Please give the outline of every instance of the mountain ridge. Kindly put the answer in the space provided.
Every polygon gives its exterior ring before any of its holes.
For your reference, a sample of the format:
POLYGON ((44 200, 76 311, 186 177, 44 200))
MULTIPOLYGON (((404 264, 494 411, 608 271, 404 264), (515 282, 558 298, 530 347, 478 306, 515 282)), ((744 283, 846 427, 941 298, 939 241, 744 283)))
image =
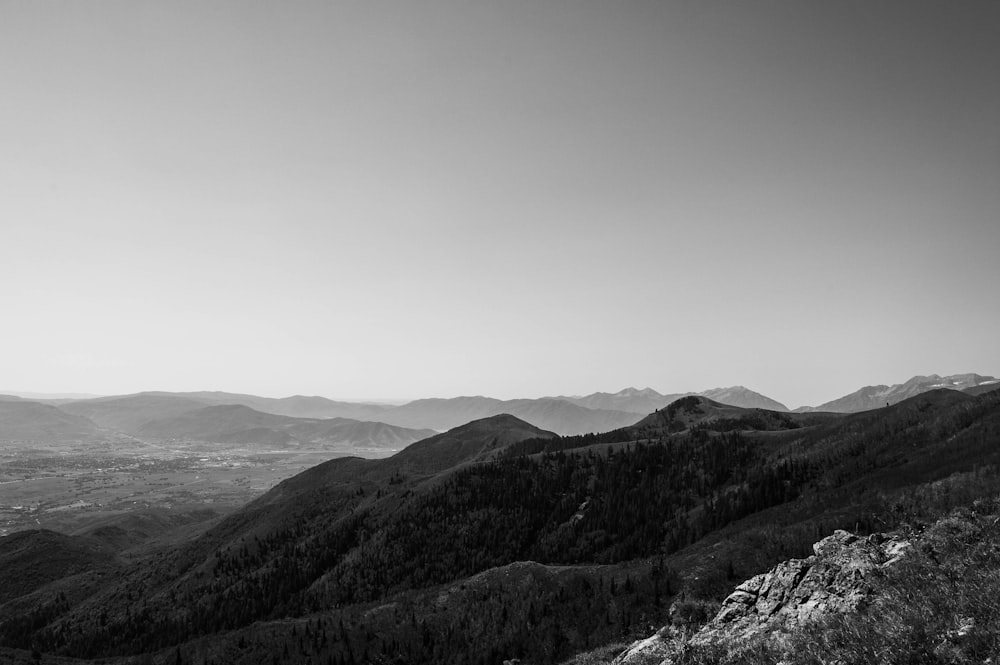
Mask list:
POLYGON ((733 406, 748 408, 762 408, 779 411, 789 411, 784 404, 740 385, 715 388, 697 392, 687 392, 662 394, 651 388, 638 389, 633 387, 628 387, 615 393, 598 392, 582 396, 562 396, 555 399, 563 399, 590 408, 615 409, 645 415, 664 407, 680 398, 693 395, 706 397, 733 406))
POLYGON ((328 418, 307 418, 262 412, 242 404, 221 404, 209 403, 193 397, 161 392, 149 392, 119 397, 106 397, 60 405, 58 410, 88 418, 104 428, 135 436, 165 440, 179 439, 236 444, 320 445, 347 444, 364 448, 387 448, 398 449, 433 434, 430 430, 407 428, 377 422, 338 417, 328 418))
POLYGON ((864 386, 856 391, 814 407, 801 407, 795 411, 823 411, 843 413, 850 413, 874 409, 893 404, 928 391, 943 388, 960 391, 987 385, 1000 384, 995 377, 969 373, 942 376, 936 374, 926 375, 915 375, 903 383, 887 385, 864 386))
POLYGON ((28 400, 0 400, 0 441, 27 441, 50 442, 90 440, 103 434, 98 425, 86 417, 68 413, 54 406, 28 400))
POLYGON ((432 435, 433 431, 404 428, 383 423, 360 421, 344 418, 301 418, 261 412, 244 405, 219 404, 181 413, 174 416, 147 422, 136 431, 136 435, 164 440, 179 439, 254 444, 274 443, 301 446, 323 446, 343 443, 361 447, 400 448, 432 435))

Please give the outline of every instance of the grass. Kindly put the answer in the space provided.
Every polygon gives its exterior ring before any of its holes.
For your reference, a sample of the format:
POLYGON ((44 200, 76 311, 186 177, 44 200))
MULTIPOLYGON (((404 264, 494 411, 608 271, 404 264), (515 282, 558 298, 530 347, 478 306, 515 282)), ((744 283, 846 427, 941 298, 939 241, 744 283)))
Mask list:
POLYGON ((788 665, 949 664, 1000 663, 1000 522, 998 502, 979 502, 978 510, 958 510, 914 538, 915 546, 911 555, 873 579, 874 599, 863 611, 854 614, 838 615, 792 634, 787 640, 772 640, 767 636, 733 645, 712 645, 687 649, 676 665, 753 665, 782 662, 788 665))
POLYGON ((560 665, 606 665, 622 652, 630 646, 631 642, 618 642, 609 644, 588 652, 579 654, 568 660, 562 662, 560 665))

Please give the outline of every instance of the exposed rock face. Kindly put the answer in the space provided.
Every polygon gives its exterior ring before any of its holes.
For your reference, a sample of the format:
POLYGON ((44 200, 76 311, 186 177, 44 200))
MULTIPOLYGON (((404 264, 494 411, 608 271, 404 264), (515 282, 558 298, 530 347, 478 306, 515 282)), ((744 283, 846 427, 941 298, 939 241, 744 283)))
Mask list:
POLYGON ((666 665, 688 644, 695 645, 739 643, 765 634, 778 641, 791 630, 831 614, 856 610, 870 595, 868 577, 872 571, 891 565, 904 556, 911 544, 903 540, 876 535, 864 538, 840 530, 812 546, 815 554, 805 559, 792 559, 775 566, 772 570, 744 581, 724 601, 717 615, 689 639, 669 625, 650 638, 634 643, 614 661, 615 665, 633 665, 657 662, 666 665))

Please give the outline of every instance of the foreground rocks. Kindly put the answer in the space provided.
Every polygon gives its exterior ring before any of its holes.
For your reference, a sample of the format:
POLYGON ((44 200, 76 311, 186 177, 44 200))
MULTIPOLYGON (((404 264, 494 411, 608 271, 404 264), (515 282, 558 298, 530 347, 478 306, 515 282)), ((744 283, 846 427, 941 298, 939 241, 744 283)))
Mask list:
POLYGON ((862 539, 845 531, 839 530, 814 545, 814 555, 804 559, 792 559, 777 565, 769 572, 753 577, 739 585, 724 601, 716 616, 693 635, 685 635, 683 631, 669 625, 651 637, 633 644, 613 661, 615 665, 646 665, 653 663, 667 665, 686 648, 711 644, 724 647, 731 644, 735 647, 765 636, 780 643, 791 631, 832 614, 857 610, 872 595, 868 578, 873 572, 891 565, 902 558, 911 547, 910 542, 876 534, 862 539))

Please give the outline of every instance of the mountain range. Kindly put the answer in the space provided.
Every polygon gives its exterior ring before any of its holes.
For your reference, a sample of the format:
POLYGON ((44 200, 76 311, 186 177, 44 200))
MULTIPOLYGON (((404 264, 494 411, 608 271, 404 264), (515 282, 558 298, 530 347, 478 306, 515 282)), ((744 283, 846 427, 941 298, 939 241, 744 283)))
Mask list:
POLYGON ((800 407, 800 411, 826 411, 844 413, 865 411, 897 403, 913 396, 932 390, 945 388, 954 390, 971 391, 998 385, 996 377, 967 373, 945 376, 934 374, 927 376, 915 376, 902 384, 866 386, 855 392, 814 407, 800 407))
POLYGON ((558 398, 589 408, 610 409, 646 415, 684 396, 695 395, 701 396, 730 405, 747 408, 762 408, 780 411, 788 411, 787 407, 779 402, 742 386, 733 386, 726 388, 717 388, 695 393, 693 392, 662 394, 650 388, 640 389, 630 387, 615 393, 599 392, 584 396, 566 396, 558 398))
MULTIPOLYGON (((0 541, 0 656, 27 661, 27 650, 58 655, 66 665, 97 657, 106 665, 188 663, 358 663, 561 662, 577 653, 646 636, 650 625, 709 618, 735 581, 766 571, 784 559, 803 556, 817 539, 844 527, 863 534, 909 524, 913 528, 1000 492, 1000 390, 976 395, 939 387, 879 409, 853 414, 746 409, 691 394, 658 409, 629 426, 597 434, 558 436, 508 414, 479 419, 413 444, 388 459, 332 459, 286 480, 242 509, 172 541, 104 537, 118 532, 113 521, 71 536, 31 530, 0 541)), ((242 424, 246 407, 229 407, 229 415, 242 424)))
MULTIPOLYGON (((130 395, 80 399, 61 398, 40 402, 13 396, 0 396, 0 440, 74 441, 100 437, 103 430, 162 439, 190 439, 231 443, 292 445, 346 444, 372 448, 398 449, 436 432, 442 432, 467 422, 501 414, 511 414, 542 429, 564 436, 606 431, 632 425, 642 417, 686 396, 699 396, 736 407, 788 411, 787 406, 741 385, 692 393, 661 394, 652 389, 627 388, 615 393, 502 400, 480 396, 419 399, 400 405, 336 401, 317 396, 265 397, 227 392, 146 392, 130 395), (250 410, 214 408, 240 405, 250 410), (294 419, 266 418, 264 414, 294 419)), ((869 386, 816 407, 800 407, 794 411, 849 413, 879 408, 934 389, 945 388, 968 391, 988 390, 999 382, 995 377, 971 374, 916 376, 901 384, 869 386)))
POLYGON ((181 440, 257 446, 289 446, 321 449, 332 446, 350 446, 361 449, 384 448, 397 450, 436 433, 432 430, 404 428, 383 423, 342 418, 300 418, 262 412, 240 404, 218 404, 186 396, 163 393, 145 393, 135 395, 82 400, 55 406, 19 399, 0 402, 0 441, 35 441, 53 443, 93 440, 118 434, 158 441, 181 440))

